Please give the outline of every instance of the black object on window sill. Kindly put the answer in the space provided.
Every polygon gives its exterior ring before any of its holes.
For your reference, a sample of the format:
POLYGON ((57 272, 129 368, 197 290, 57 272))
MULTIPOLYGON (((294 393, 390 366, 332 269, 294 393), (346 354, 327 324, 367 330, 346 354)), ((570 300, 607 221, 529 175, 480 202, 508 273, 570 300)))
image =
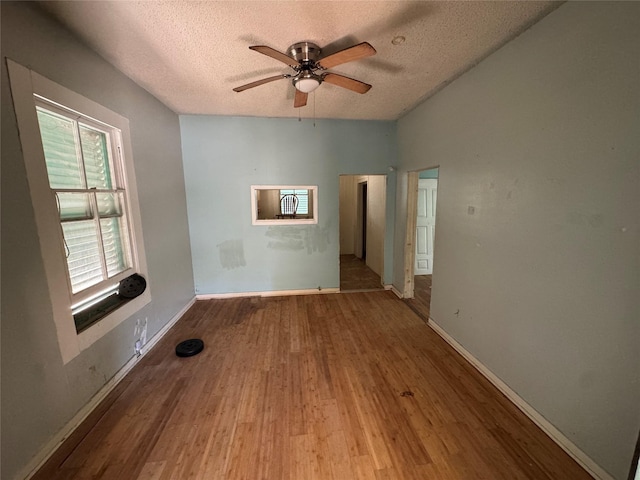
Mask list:
POLYGON ((126 299, 132 299, 140 295, 145 291, 146 287, 146 280, 140 274, 134 274, 122 280, 119 285, 118 292, 119 296, 126 299))
POLYGON ((146 288, 146 280, 140 274, 134 274, 121 281, 118 288, 118 292, 108 296, 85 310, 73 315, 77 333, 80 333, 115 310, 143 293, 146 288))

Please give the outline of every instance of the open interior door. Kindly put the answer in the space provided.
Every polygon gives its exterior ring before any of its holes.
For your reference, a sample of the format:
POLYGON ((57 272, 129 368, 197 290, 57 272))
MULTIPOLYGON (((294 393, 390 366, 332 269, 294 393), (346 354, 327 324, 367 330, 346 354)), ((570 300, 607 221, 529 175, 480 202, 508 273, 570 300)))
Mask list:
POLYGON ((420 179, 418 187, 416 234, 416 246, 414 275, 421 275, 432 274, 433 266, 433 250, 435 230, 435 219, 437 195, 437 179, 420 179))

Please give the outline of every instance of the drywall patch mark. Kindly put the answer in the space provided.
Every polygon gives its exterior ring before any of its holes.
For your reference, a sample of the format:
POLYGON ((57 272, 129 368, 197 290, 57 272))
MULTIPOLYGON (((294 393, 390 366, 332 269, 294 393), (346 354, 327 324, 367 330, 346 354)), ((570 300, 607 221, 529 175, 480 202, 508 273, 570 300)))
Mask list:
POLYGON ((325 252, 330 242, 330 226, 320 227, 317 224, 312 226, 275 226, 269 227, 265 235, 271 238, 266 246, 270 249, 288 251, 297 251, 306 250, 307 254, 311 254, 315 252, 325 252))
POLYGON ((217 245, 219 252, 219 259, 223 268, 228 269, 233 269, 246 266, 246 260, 245 262, 243 241, 240 239, 231 239, 233 240, 228 240, 217 245))
POLYGON ((304 240, 304 227, 286 226, 270 226, 267 230, 265 235, 271 239, 267 244, 267 248, 286 251, 299 251, 305 249, 304 240))
POLYGON ((306 230, 306 240, 305 245, 308 254, 315 252, 325 252, 330 242, 329 225, 320 228, 317 224, 313 226, 309 226, 306 230))

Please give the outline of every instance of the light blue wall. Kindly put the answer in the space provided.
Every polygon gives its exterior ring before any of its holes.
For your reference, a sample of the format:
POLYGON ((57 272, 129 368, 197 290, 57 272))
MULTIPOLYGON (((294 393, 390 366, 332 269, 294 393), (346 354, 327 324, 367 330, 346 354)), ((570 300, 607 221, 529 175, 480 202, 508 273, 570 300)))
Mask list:
POLYGON ((391 283, 395 190, 395 173, 388 168, 396 164, 396 122, 315 120, 279 119, 243 117, 181 116, 182 144, 196 294, 290 290, 339 287, 339 174, 388 174, 387 209, 387 237, 385 243, 385 283, 391 283), (293 226, 255 226, 251 225, 250 188, 252 184, 287 184, 318 185, 319 207, 319 221, 317 225, 293 226))
MULTIPOLYGON (((640 2, 568 2, 398 121, 398 138, 400 157, 396 238, 405 236, 407 171, 440 165, 431 310, 431 318, 601 467, 619 480, 627 478, 640 423, 640 132, 640 2)), ((395 285, 401 285, 403 272, 396 262, 395 285)), ((403 261, 402 243, 397 243, 395 262, 403 261)))
POLYGON ((437 168, 431 168, 433 169, 424 170, 419 173, 419 178, 422 179, 437 179, 438 177, 439 169, 437 168))

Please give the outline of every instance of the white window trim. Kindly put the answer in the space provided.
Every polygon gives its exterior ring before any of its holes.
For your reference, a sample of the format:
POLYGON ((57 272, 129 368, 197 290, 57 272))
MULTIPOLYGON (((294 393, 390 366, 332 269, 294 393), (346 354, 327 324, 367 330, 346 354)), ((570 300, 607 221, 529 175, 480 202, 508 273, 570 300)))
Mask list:
POLYGON ((123 305, 110 314, 81 332, 77 334, 71 310, 71 295, 68 283, 67 269, 55 200, 50 188, 36 111, 34 94, 44 97, 66 108, 74 110, 120 130, 124 160, 124 173, 130 205, 130 220, 133 232, 132 249, 136 272, 148 278, 135 175, 128 119, 12 61, 7 59, 12 95, 35 217, 59 345, 63 363, 67 363, 125 320, 137 312, 152 300, 149 284, 143 294, 123 305))
POLYGON ((251 185, 251 215, 252 225, 293 225, 318 224, 318 186, 314 185, 251 185), (312 218, 275 219, 258 219, 258 211, 257 190, 290 190, 298 190, 305 189, 311 191, 312 205, 312 210, 313 214, 312 218))

